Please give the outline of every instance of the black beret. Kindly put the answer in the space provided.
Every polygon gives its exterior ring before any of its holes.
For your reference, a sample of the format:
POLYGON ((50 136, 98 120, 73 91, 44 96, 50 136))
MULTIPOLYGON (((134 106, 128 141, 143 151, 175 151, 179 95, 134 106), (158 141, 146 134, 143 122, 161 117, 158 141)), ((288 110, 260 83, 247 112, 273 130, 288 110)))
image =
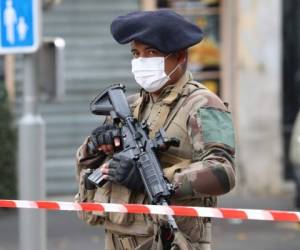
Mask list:
POLYGON ((111 33, 116 41, 122 45, 135 40, 144 43, 153 47, 164 53, 176 52, 189 47, 200 42, 203 38, 204 35, 201 29, 196 25, 188 21, 180 15, 173 11, 168 9, 162 9, 154 11, 137 11, 129 13, 126 15, 117 17, 111 24, 111 33))

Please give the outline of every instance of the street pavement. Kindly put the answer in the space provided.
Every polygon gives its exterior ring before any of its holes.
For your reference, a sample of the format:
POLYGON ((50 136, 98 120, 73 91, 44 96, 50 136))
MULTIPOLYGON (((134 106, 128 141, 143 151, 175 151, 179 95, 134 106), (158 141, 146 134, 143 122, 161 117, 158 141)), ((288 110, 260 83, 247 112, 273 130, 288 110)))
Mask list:
MULTIPOLYGON (((213 219, 213 239, 212 250, 300 250, 300 224, 295 223, 260 221, 249 221, 231 220, 213 219)), ((47 211, 47 250, 99 250, 104 249, 104 232, 102 228, 98 226, 92 226, 86 225, 78 219, 75 212, 53 211, 47 211)), ((242 208, 265 209, 288 210, 296 210, 293 205, 293 197, 289 195, 261 197, 237 194, 229 194, 220 199, 219 207, 242 208)), ((0 250, 21 250, 18 245, 18 222, 17 209, 5 210, 1 209, 0 212, 0 250)), ((49 197, 48 200, 65 201, 72 201, 72 197, 49 197)))

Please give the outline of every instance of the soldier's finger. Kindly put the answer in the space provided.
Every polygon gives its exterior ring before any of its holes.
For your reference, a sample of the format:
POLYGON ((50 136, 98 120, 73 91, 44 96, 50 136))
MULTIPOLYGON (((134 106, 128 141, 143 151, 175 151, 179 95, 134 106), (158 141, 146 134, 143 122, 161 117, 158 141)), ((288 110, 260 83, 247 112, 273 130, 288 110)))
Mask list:
POLYGON ((114 139, 114 143, 115 147, 119 147, 121 143, 120 140, 120 138, 119 137, 115 137, 114 139))
POLYGON ((106 148, 106 145, 103 144, 99 146, 101 151, 105 152, 106 148))
POLYGON ((114 177, 116 172, 116 170, 112 168, 110 168, 108 172, 108 176, 114 177))
POLYGON ((112 153, 113 151, 113 145, 109 145, 111 144, 105 146, 108 146, 106 147, 108 152, 108 153, 112 153))
POLYGON ((108 175, 109 171, 110 170, 106 168, 102 168, 101 171, 103 175, 108 175))
POLYGON ((110 151, 107 144, 103 144, 102 146, 101 144, 101 149, 105 154, 109 154, 110 152, 110 151))
POLYGON ((107 174, 109 171, 109 163, 107 162, 105 163, 101 166, 101 170, 102 174, 107 174))
POLYGON ((109 178, 110 177, 106 174, 103 174, 102 177, 103 179, 108 180, 109 178))

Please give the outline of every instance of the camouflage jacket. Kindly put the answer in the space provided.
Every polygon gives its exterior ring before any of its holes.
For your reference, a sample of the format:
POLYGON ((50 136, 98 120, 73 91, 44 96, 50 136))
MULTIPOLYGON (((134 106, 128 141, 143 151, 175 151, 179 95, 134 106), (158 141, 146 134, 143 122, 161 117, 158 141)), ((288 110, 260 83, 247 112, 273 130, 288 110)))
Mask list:
MULTIPOLYGON (((235 177, 234 156, 235 152, 234 131, 230 114, 221 100, 204 86, 192 80, 191 74, 187 72, 175 85, 165 87, 164 91, 155 99, 149 93, 143 92, 131 98, 134 115, 141 121, 146 121, 150 129, 150 137, 161 127, 165 127, 168 137, 178 138, 181 142, 179 148, 170 148, 167 153, 162 153, 158 156, 167 178, 177 187, 176 193, 172 199, 172 204, 177 204, 199 206, 214 206, 216 202, 216 196, 229 192, 235 185, 235 177)), ((75 199, 82 202, 89 201, 124 203, 148 203, 144 193, 134 193, 124 187, 114 183, 109 183, 103 188, 91 192, 84 189, 82 177, 86 168, 98 168, 102 162, 102 157, 98 155, 88 155, 86 147, 87 140, 77 151, 77 174, 79 181, 79 191, 75 199)), ((153 225, 157 221, 149 216, 135 215, 128 215, 89 213, 81 213, 81 218, 91 224, 103 223, 107 230, 115 231, 119 233, 147 235, 154 234, 153 225)), ((206 218, 200 218, 176 217, 179 228, 196 247, 205 244, 210 244, 210 220, 206 218)))

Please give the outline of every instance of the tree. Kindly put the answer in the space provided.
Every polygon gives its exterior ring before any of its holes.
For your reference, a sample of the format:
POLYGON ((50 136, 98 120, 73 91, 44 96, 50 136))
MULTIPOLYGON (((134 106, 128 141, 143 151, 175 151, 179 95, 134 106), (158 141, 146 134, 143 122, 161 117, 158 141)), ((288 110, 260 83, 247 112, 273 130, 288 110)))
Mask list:
POLYGON ((0 63, 1 70, 0 71, 0 143, 1 141, 0 150, 0 198, 4 199, 7 198, 15 198, 17 190, 16 185, 16 130, 13 123, 13 117, 9 107, 9 103, 3 77, 3 72, 1 75, 3 64, 0 63))

